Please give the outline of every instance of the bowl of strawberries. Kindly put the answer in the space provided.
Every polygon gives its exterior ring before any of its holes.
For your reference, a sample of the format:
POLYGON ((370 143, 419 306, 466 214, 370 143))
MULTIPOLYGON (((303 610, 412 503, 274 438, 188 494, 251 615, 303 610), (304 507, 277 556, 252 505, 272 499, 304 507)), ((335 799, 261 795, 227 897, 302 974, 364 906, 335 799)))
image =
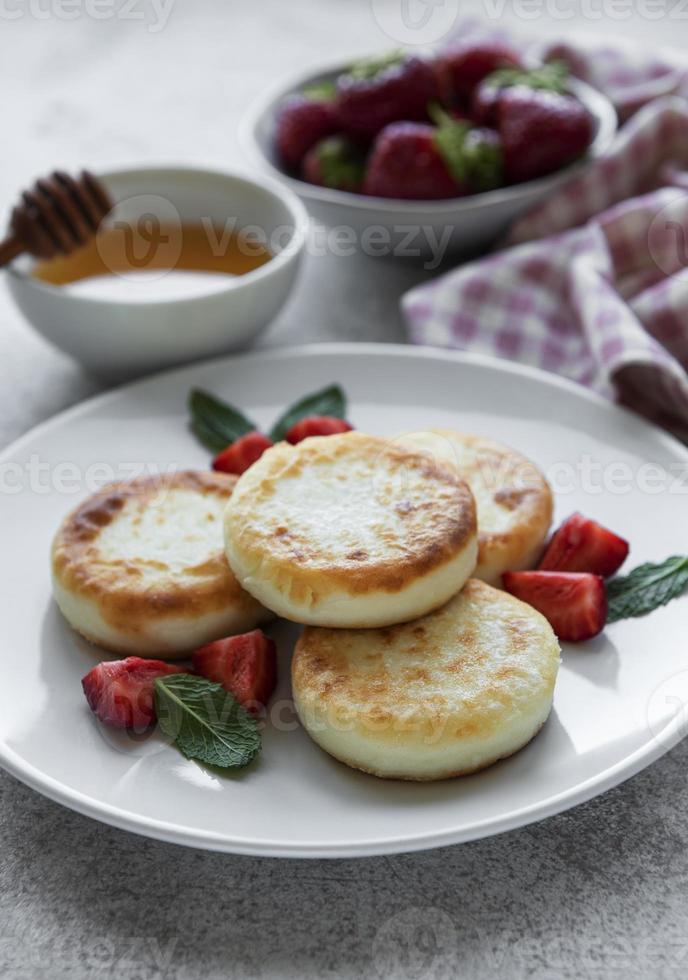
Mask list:
POLYGON ((372 255, 390 254, 440 258, 438 252, 476 254, 493 243, 517 216, 547 196, 576 170, 607 151, 616 130, 616 112, 606 96, 570 75, 564 63, 526 64, 519 53, 501 42, 472 40, 457 44, 430 56, 397 51, 348 65, 339 65, 302 75, 268 94, 250 111, 243 128, 243 143, 253 158, 292 186, 320 222, 352 231, 348 240, 372 255))

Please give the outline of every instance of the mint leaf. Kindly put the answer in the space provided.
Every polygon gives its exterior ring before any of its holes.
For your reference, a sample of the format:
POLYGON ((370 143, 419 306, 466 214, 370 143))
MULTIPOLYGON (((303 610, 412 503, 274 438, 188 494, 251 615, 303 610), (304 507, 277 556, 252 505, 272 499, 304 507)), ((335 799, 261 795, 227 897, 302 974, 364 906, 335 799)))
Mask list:
POLYGON ((609 608, 607 622, 611 623, 626 618, 642 616, 680 595, 688 586, 688 556, 672 556, 660 564, 646 563, 636 568, 627 575, 614 578, 607 585, 609 608))
POLYGON ((288 430, 295 424, 303 418, 312 415, 326 415, 345 419, 346 411, 346 397, 342 389, 339 385, 334 384, 303 398, 287 409, 274 425, 269 434, 269 438, 274 442, 283 440, 288 430))
POLYGON ((161 728, 175 743, 185 756, 222 768, 236 768, 246 766, 261 749, 261 738, 256 721, 223 687, 204 678, 189 674, 175 674, 156 678, 155 684, 155 700, 157 717, 161 728))
POLYGON ((219 452, 247 433, 256 429, 256 425, 247 418, 238 410, 209 393, 199 389, 193 389, 190 395, 188 404, 191 415, 191 428, 202 443, 213 452, 219 452))

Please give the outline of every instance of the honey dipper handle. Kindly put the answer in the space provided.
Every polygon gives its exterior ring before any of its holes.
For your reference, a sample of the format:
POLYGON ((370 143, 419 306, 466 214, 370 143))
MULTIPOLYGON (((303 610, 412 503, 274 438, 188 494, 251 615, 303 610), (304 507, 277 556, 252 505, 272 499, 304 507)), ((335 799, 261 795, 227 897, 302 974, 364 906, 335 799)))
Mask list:
POLYGON ((0 243, 0 267, 3 267, 24 251, 24 247, 20 242, 16 236, 9 236, 0 243))

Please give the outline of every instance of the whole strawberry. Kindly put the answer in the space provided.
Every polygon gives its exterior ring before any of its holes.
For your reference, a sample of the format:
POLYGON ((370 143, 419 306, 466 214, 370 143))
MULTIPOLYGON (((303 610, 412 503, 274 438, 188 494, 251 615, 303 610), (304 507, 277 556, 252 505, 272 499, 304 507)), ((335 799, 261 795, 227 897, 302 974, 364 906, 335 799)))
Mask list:
POLYGON ((336 132, 338 126, 336 109, 333 101, 320 98, 312 98, 307 95, 296 95, 288 98, 279 109, 276 124, 276 145, 281 160, 289 169, 297 169, 308 151, 319 141, 336 132))
POLYGON ((585 153, 593 137, 592 119, 583 105, 574 97, 517 86, 505 90, 499 99, 499 131, 502 142, 506 178, 511 183, 526 181, 551 173, 576 160, 585 153))
POLYGON ((350 72, 340 77, 337 84, 337 109, 342 131, 359 140, 371 140, 388 124, 399 120, 412 121, 426 120, 428 116, 428 104, 440 97, 434 68, 426 61, 418 57, 395 54, 379 60, 361 63, 350 72))
POLYGON ((437 57, 436 64, 436 71, 443 99, 450 104, 457 102, 467 104, 473 91, 482 80, 500 68, 520 67, 522 63, 519 54, 511 47, 499 41, 493 40, 472 40, 458 43, 448 48, 437 57))
POLYGON ((302 163, 301 175, 307 182, 317 185, 354 192, 361 192, 365 168, 365 155, 359 147, 346 137, 339 135, 329 137, 319 142, 308 151, 302 163))
POLYGON ((507 68, 493 72, 482 81, 473 92, 470 105, 470 117, 479 125, 496 126, 499 119, 499 105, 503 92, 510 87, 519 86, 561 94, 565 93, 569 76, 568 68, 564 63, 557 61, 532 69, 507 68))
POLYGON ((488 130, 475 129, 434 107, 432 113, 438 123, 437 127, 421 123, 396 123, 386 127, 375 142, 367 170, 364 186, 366 193, 377 196, 407 199, 441 199, 455 197, 500 186, 502 178, 501 151, 498 135, 488 130))
POLYGON ((455 180, 450 172, 436 141, 436 128, 429 124, 413 122, 397 122, 389 125, 379 135, 374 145, 364 181, 364 192, 373 196, 402 199, 441 199, 462 196, 468 192, 468 186, 455 180))

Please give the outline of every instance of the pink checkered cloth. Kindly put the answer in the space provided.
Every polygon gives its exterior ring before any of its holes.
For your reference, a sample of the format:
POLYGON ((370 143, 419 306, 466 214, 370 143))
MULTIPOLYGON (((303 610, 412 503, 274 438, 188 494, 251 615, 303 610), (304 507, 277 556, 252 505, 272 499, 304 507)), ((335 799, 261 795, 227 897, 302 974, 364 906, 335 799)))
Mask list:
POLYGON ((459 268, 406 294, 401 303, 412 342, 495 355, 556 372, 619 400, 688 440, 688 77, 656 61, 632 66, 620 53, 606 49, 592 52, 556 45, 545 56, 565 57, 577 74, 603 90, 613 99, 621 118, 627 118, 609 152, 511 227, 503 250, 459 268))

